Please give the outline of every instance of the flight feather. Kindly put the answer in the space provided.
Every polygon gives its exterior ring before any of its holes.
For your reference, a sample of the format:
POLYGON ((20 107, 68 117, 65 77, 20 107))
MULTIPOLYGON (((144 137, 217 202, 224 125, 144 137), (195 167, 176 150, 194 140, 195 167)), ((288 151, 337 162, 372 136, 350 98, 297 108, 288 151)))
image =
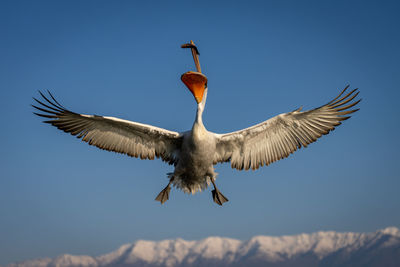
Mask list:
POLYGON ((84 141, 101 149, 129 155, 133 157, 139 157, 142 159, 149 159, 160 158, 170 164, 177 165, 178 155, 182 141, 182 135, 179 133, 148 125, 112 117, 79 114, 71 111, 60 105, 50 92, 48 92, 50 97, 46 97, 43 93, 39 92, 43 99, 42 101, 35 98, 33 99, 40 105, 31 105, 42 113, 34 113, 50 120, 43 121, 52 125, 63 131, 71 134, 84 141))
POLYGON ((216 151, 214 155, 214 164, 221 162, 231 162, 231 167, 239 170, 246 169, 257 169, 261 166, 270 164, 276 161, 287 157, 298 149, 314 142, 323 135, 327 134, 337 126, 341 124, 341 121, 348 119, 350 114, 355 112, 359 109, 351 109, 362 100, 354 100, 358 94, 357 88, 347 93, 348 85, 337 97, 328 103, 320 107, 307 111, 301 111, 301 108, 288 113, 281 114, 263 122, 245 129, 225 134, 216 134, 216 151))

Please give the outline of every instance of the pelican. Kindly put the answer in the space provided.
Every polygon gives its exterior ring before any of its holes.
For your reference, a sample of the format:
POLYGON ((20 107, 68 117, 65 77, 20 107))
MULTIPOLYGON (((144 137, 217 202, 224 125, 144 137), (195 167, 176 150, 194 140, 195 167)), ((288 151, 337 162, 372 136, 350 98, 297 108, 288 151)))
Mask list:
POLYGON ((38 116, 48 118, 44 121, 98 148, 123 154, 142 159, 150 159, 159 158, 175 167, 173 172, 167 174, 169 181, 166 187, 159 193, 155 199, 163 204, 169 199, 171 185, 187 193, 195 193, 205 189, 211 184, 213 185, 212 196, 214 202, 220 205, 229 200, 219 190, 215 183, 217 175, 214 170, 214 164, 226 162, 230 162, 232 168, 239 170, 257 169, 287 157, 294 152, 302 147, 306 147, 323 135, 327 134, 358 110, 352 108, 362 100, 355 99, 359 92, 356 88, 348 93, 348 86, 335 98, 326 104, 312 110, 304 111, 300 108, 290 112, 281 114, 248 128, 229 133, 219 134, 207 131, 203 123, 202 116, 206 102, 208 89, 206 76, 202 73, 198 57, 200 52, 192 41, 181 46, 191 50, 197 71, 188 71, 181 76, 182 81, 194 96, 197 104, 197 113, 191 130, 183 132, 177 132, 164 129, 153 126, 112 117, 80 114, 70 111, 59 103, 49 91, 47 96, 39 91, 42 100, 34 99, 38 104, 32 106, 42 113, 33 112, 38 116))

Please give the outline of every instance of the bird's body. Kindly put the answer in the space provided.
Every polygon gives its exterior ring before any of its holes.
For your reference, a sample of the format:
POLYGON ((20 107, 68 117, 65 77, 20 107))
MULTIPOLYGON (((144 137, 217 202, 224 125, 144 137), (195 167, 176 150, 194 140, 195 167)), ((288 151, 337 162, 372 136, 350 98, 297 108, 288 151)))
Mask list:
MULTIPOLYGON (((214 201, 220 205, 229 200, 217 189, 215 184, 216 174, 214 170, 215 163, 230 162, 232 167, 239 170, 256 169, 286 157, 301 147, 305 147, 323 135, 328 133, 358 109, 351 110, 360 100, 351 102, 358 94, 356 89, 344 95, 348 86, 342 91, 340 95, 325 105, 315 109, 303 112, 299 109, 279 115, 254 126, 231 133, 218 134, 207 131, 203 123, 202 118, 207 96, 207 78, 199 72, 188 72, 182 75, 182 80, 193 94, 197 102, 197 111, 195 121, 191 130, 184 132, 171 131, 153 126, 111 117, 107 117, 74 113, 63 107, 49 92, 50 98, 40 93, 45 102, 34 99, 42 106, 33 106, 43 113, 34 113, 42 117, 49 118, 46 122, 87 142, 102 149, 125 154, 143 159, 149 159, 160 158, 164 161, 175 166, 174 172, 168 174, 169 183, 155 199, 163 203, 169 199, 170 184, 188 193, 194 193, 207 188, 211 182, 215 188, 212 192, 214 201)), ((198 71, 200 69, 198 59, 193 51, 198 71)))
POLYGON ((171 175, 174 179, 172 183, 179 188, 186 192, 194 193, 205 189, 216 176, 213 165, 213 157, 210 155, 214 155, 216 150, 216 139, 215 134, 208 132, 202 122, 202 118, 201 118, 206 98, 202 98, 204 102, 200 103, 197 112, 195 121, 191 130, 184 133, 181 147, 179 160, 174 171, 171 175))
POLYGON ((210 157, 215 151, 215 139, 212 134, 206 131, 204 127, 197 126, 183 136, 183 142, 179 161, 171 177, 174 177, 173 184, 179 188, 186 192, 194 193, 206 188, 210 182, 215 176, 212 158, 210 157))

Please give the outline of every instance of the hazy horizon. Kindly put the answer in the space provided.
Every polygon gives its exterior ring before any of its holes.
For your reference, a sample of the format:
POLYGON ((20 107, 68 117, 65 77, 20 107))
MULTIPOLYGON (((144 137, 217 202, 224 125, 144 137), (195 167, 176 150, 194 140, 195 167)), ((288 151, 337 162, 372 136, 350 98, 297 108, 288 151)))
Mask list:
POLYGON ((8 265, 5 267, 50 267, 54 266, 63 267, 88 266, 95 267, 99 266, 110 267, 164 266, 168 267, 189 266, 233 266, 237 267, 248 266, 294 266, 298 267, 325 266, 350 266, 354 267, 363 266, 367 263, 372 267, 396 267, 400 259, 400 230, 395 227, 388 227, 371 233, 333 232, 317 232, 310 234, 301 234, 289 236, 255 236, 248 240, 240 240, 215 236, 199 240, 170 239, 158 241, 138 240, 133 243, 124 244, 108 253, 94 256, 86 255, 75 255, 65 254, 52 258, 33 259, 8 265))

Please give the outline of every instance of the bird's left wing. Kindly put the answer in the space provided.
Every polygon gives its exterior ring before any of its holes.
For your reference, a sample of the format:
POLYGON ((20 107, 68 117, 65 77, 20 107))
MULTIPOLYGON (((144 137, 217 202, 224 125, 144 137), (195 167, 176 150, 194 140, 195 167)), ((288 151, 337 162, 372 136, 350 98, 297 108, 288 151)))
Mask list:
POLYGON ((287 157, 299 148, 304 147, 313 142, 323 135, 327 134, 337 126, 341 124, 341 121, 348 119, 351 116, 346 116, 358 110, 359 109, 352 109, 360 100, 350 103, 358 94, 357 88, 343 96, 348 86, 337 97, 325 105, 312 110, 302 112, 300 108, 292 112, 281 114, 254 126, 234 132, 225 134, 216 134, 216 152, 214 156, 214 163, 230 161, 232 167, 240 170, 252 168, 253 170, 276 161, 287 157))
POLYGON ((87 115, 75 113, 65 108, 48 92, 51 97, 46 97, 43 93, 39 92, 45 101, 41 101, 35 98, 34 99, 40 106, 31 105, 43 113, 35 113, 36 115, 51 119, 44 122, 52 125, 63 131, 71 134, 84 141, 101 149, 129 155, 133 157, 139 157, 142 159, 152 159, 158 157, 170 164, 177 164, 179 150, 182 142, 182 135, 177 132, 167 130, 153 126, 111 117, 106 117, 94 115, 87 115))

